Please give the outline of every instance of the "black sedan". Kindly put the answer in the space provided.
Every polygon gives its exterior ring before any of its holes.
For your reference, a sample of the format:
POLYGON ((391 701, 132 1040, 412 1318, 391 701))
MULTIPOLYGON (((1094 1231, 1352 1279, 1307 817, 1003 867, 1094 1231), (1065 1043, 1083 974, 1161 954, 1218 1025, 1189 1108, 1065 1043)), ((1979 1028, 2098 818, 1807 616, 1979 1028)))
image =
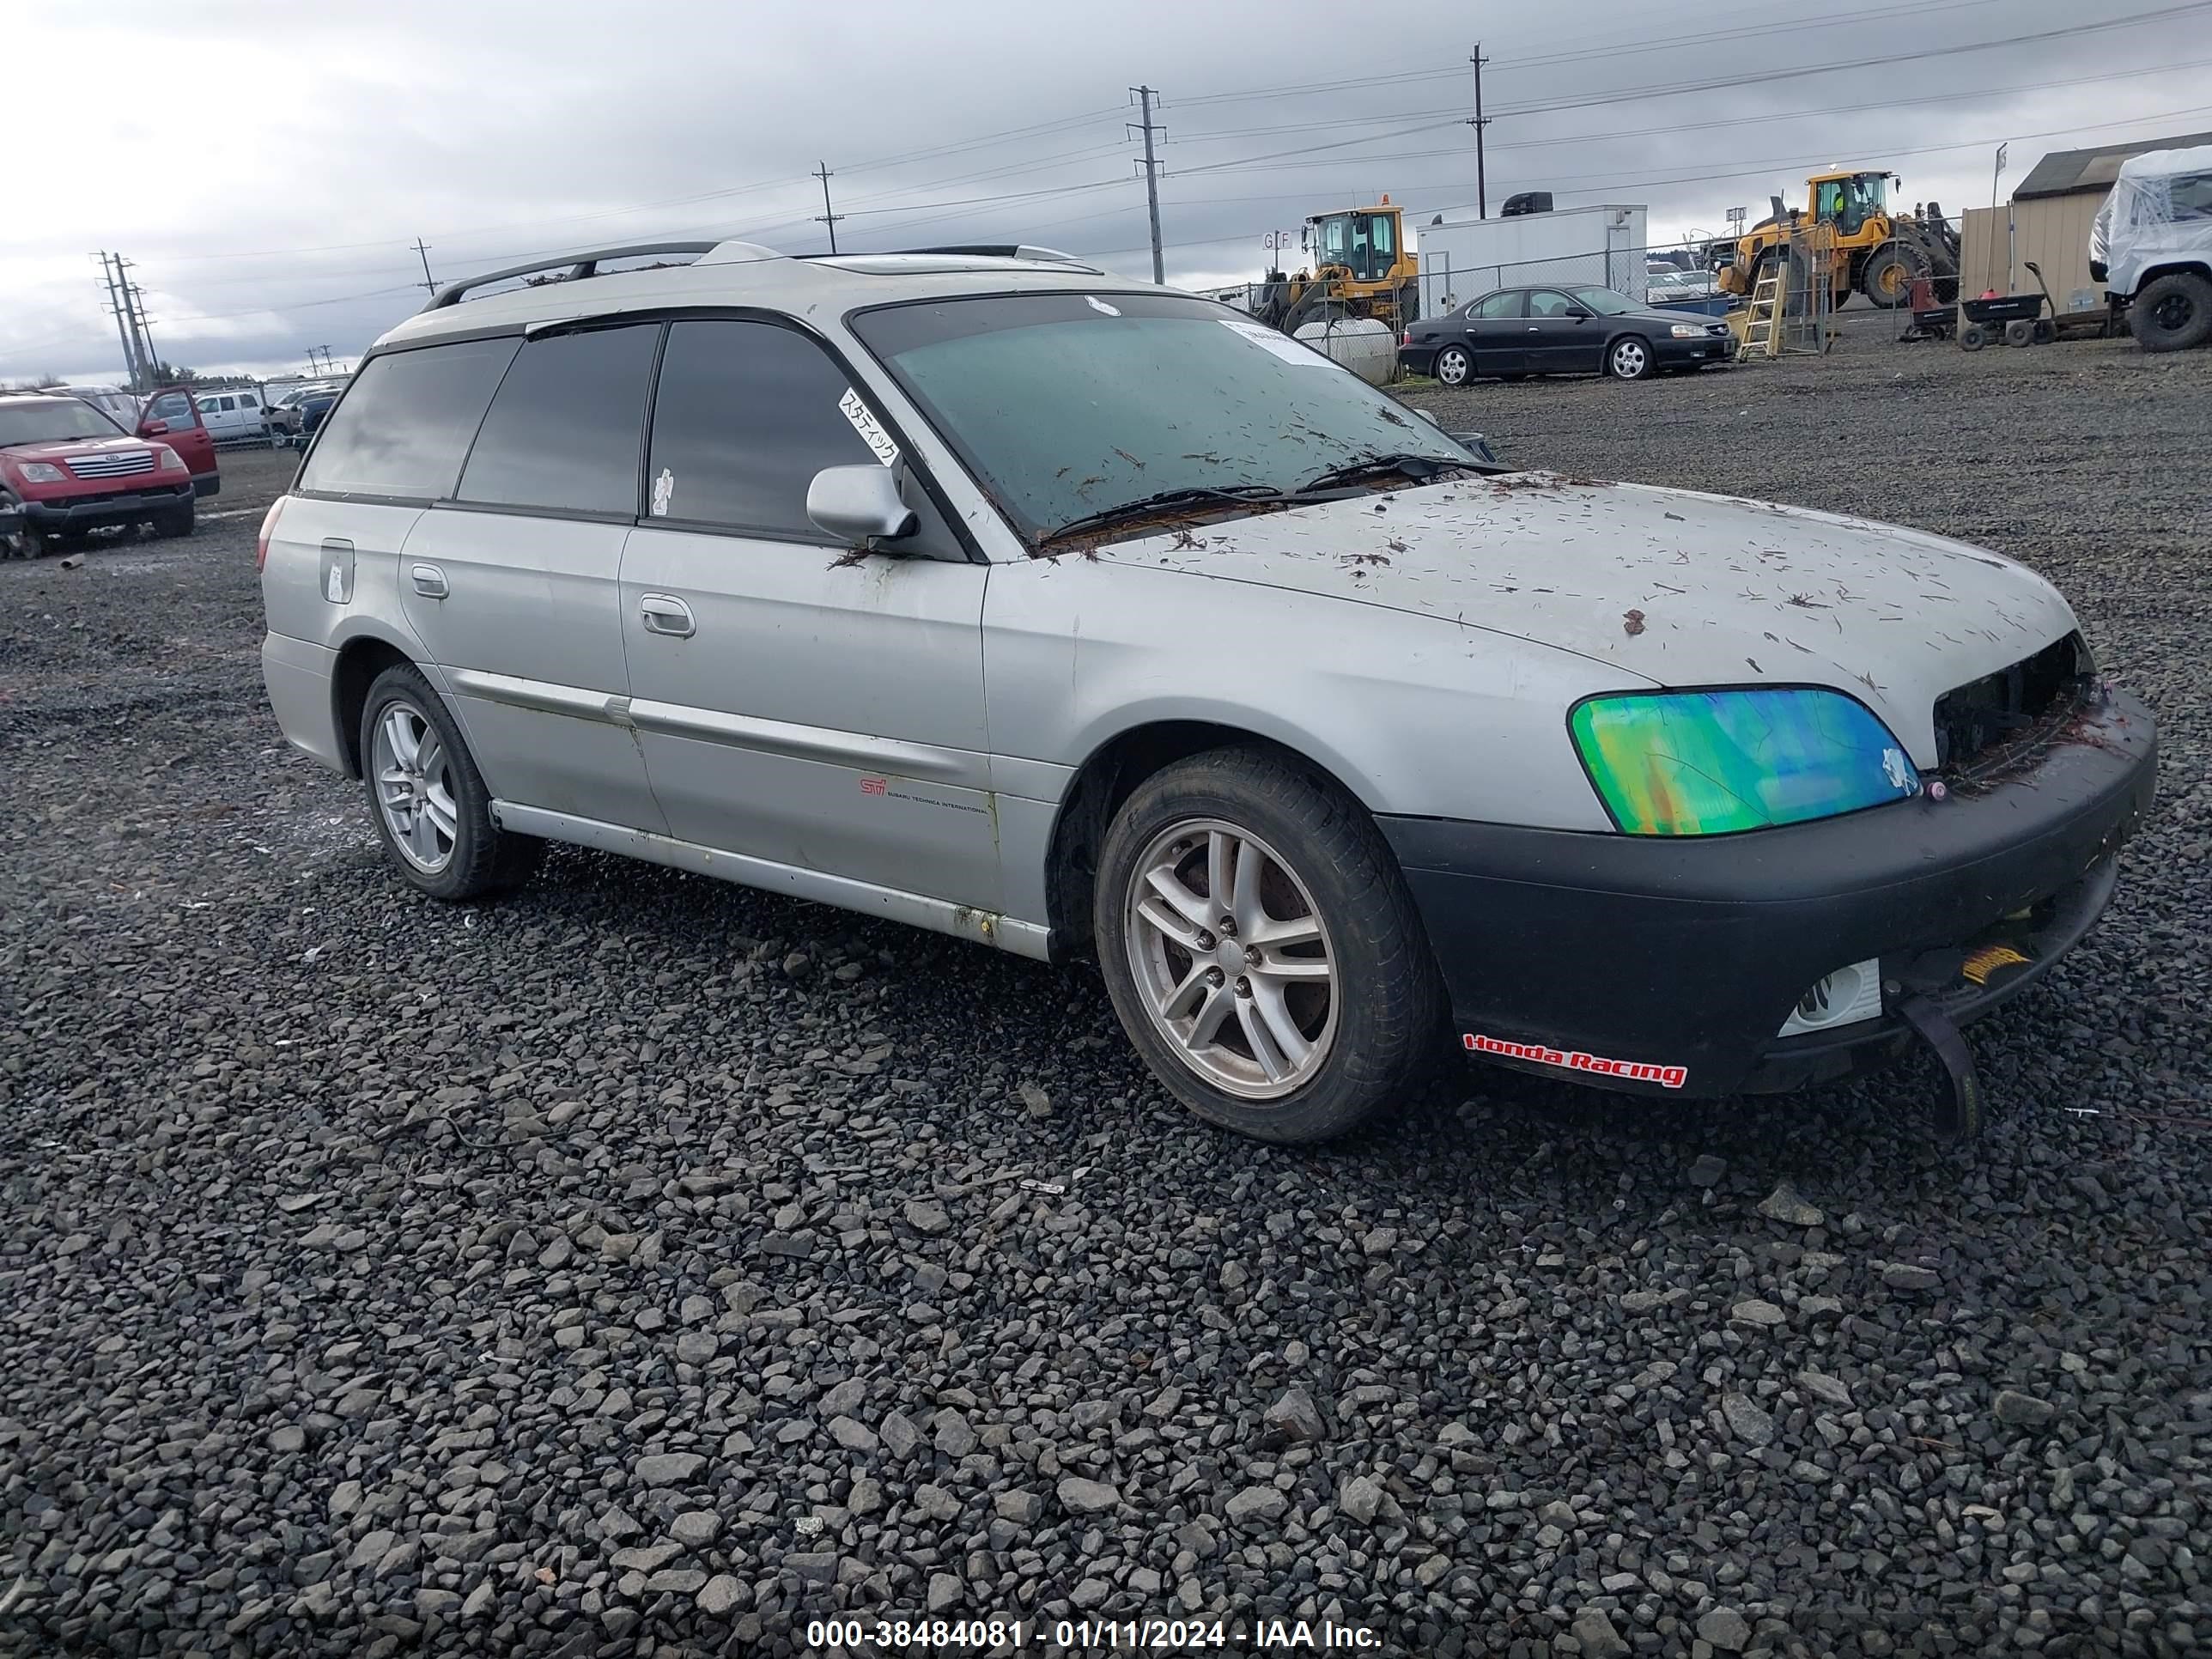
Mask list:
POLYGON ((1734 345, 1726 323, 1699 313, 1637 305, 1609 288, 1578 287, 1504 289, 1441 316, 1419 319, 1405 331, 1399 356, 1408 372, 1431 374, 1448 386, 1479 377, 1514 380, 1534 374, 1608 374, 1625 380, 1640 380, 1664 368, 1693 368, 1730 360, 1734 345))

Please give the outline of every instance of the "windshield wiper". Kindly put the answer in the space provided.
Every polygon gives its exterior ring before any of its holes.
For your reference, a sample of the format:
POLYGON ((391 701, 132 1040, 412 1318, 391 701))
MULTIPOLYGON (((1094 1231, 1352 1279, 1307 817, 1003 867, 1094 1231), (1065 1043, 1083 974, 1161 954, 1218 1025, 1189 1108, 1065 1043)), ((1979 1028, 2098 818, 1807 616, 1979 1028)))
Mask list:
POLYGON ((1158 492, 1061 524, 1039 537, 1039 547, 1064 538, 1168 513, 1180 507, 1202 507, 1217 504, 1290 504, 1293 498, 1271 486, 1255 484, 1222 487, 1198 486, 1158 492))
POLYGON ((1443 458, 1411 452, 1371 455, 1322 473, 1300 485, 1294 493, 1301 496, 1342 486, 1366 482, 1376 477, 1396 474, 1418 483, 1425 483, 1444 471, 1465 465, 1443 458))

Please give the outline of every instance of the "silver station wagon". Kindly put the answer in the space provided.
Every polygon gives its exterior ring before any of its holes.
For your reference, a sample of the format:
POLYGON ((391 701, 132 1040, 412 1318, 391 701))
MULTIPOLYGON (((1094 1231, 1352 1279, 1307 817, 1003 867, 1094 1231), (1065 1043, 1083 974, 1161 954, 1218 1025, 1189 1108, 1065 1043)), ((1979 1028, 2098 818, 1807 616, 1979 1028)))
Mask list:
POLYGON ((1669 1098, 1789 1088, 1930 1042, 1951 1070, 1950 1127, 1971 1130, 1980 1105, 1957 1025, 2027 986, 2094 924, 2114 888, 2118 848, 2152 798, 2153 722, 2100 679, 2064 599, 2008 559, 1919 532, 1737 500, 1504 469, 1315 352, 1217 304, 1030 250, 795 258, 730 242, 604 251, 447 289, 369 353, 262 530, 265 684, 289 740, 361 782, 395 871, 429 896, 471 900, 519 883, 548 841, 569 842, 939 930, 1044 961, 1094 956, 1128 1036, 1166 1086, 1209 1121, 1279 1141, 1334 1135, 1403 1093, 1446 1045, 1521 1071, 1669 1098))

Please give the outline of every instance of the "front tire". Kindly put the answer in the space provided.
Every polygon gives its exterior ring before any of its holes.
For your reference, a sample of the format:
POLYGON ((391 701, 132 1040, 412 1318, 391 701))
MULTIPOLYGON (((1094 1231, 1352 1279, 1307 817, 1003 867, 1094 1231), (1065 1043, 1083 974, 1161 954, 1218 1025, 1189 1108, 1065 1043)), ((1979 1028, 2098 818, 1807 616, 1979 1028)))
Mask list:
POLYGON ((179 538, 191 536, 195 526, 195 503, 188 499, 181 506, 156 515, 150 520, 156 536, 166 538, 179 538))
POLYGON ((1147 778, 1117 812, 1102 848, 1093 915, 1100 962, 1118 1018, 1155 1075, 1194 1113, 1210 1122, 1269 1142, 1309 1143, 1340 1135, 1407 1091, 1433 1053, 1443 1008, 1439 980, 1425 932, 1392 854, 1365 811, 1330 782, 1284 756, 1246 747, 1201 753, 1147 778))
POLYGON ((1465 347, 1449 344, 1438 352, 1434 364, 1435 378, 1443 385, 1452 387, 1463 386, 1471 377, 1473 368, 1471 355, 1465 347))
POLYGON ((1649 378, 1655 371, 1655 357, 1650 343, 1639 337, 1626 336, 1614 341, 1607 348, 1606 370, 1615 378, 1626 380, 1636 380, 1649 378))
POLYGON ((1871 304, 1879 308, 1893 310, 1910 301, 1912 283, 1920 273, 1912 260, 1893 243, 1881 249, 1869 258, 1860 272, 1859 289, 1871 304))
POLYGON ((2190 349, 2212 340, 2212 280, 2189 271, 2164 275, 2142 286, 2131 301, 2128 313, 2129 328, 2142 350, 2148 352, 2166 352, 2190 349))
POLYGON ((377 677, 363 706, 360 737, 363 783, 372 820, 395 868, 415 888, 441 900, 462 901, 509 890, 526 881, 543 853, 543 842, 501 830, 490 816, 490 795, 446 705, 412 665, 395 665, 377 677))

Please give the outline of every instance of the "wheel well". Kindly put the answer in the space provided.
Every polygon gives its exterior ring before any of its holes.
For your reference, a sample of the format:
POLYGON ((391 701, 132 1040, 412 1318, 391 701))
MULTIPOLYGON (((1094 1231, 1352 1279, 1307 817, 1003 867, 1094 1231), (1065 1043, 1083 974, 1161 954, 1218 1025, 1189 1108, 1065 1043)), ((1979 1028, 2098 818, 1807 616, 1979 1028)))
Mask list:
POLYGON ((389 667, 410 661, 405 654, 386 641, 371 637, 354 640, 340 651, 332 678, 333 709, 339 752, 348 775, 357 780, 361 776, 360 726, 368 693, 376 678, 389 667))
POLYGON ((1120 807, 1143 781, 1170 765, 1209 750, 1236 745, 1264 749, 1304 769, 1356 801, 1357 796, 1330 772, 1286 745, 1243 729, 1214 722, 1161 721, 1133 728, 1106 742, 1082 764, 1064 798, 1054 827, 1047 867, 1048 918, 1056 961, 1089 956, 1092 946, 1092 904, 1099 854, 1107 830, 1120 807))
POLYGON ((2212 267, 2195 263, 2171 263, 2154 267, 2145 271, 2139 280, 2136 290, 2138 294, 2153 281, 2169 276, 2192 276, 2203 280, 2212 280, 2212 267))

